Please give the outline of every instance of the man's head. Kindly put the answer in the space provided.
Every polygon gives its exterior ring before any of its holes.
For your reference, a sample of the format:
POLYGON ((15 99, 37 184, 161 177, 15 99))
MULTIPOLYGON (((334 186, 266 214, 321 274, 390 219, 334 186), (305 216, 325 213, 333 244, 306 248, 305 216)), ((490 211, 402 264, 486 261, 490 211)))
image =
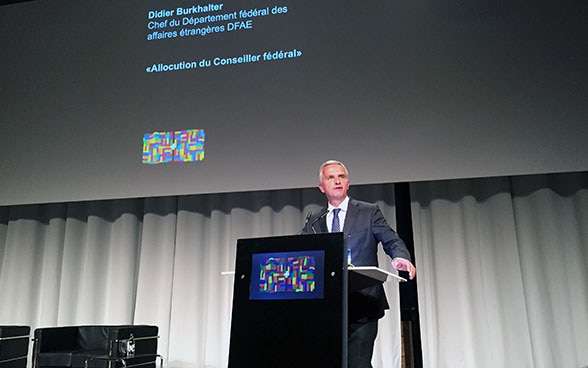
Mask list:
POLYGON ((347 197, 347 193, 349 186, 348 172, 343 163, 333 160, 329 160, 321 165, 319 173, 319 181, 318 188, 326 195, 327 199, 332 206, 337 206, 347 197))

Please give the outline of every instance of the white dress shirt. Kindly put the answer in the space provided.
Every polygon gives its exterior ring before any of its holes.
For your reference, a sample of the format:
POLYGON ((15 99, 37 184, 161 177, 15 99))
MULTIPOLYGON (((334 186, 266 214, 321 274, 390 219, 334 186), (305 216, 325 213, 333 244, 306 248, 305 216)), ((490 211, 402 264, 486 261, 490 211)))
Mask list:
POLYGON ((328 206, 328 212, 326 218, 327 227, 329 232, 332 232, 333 209, 338 208, 341 210, 338 215, 340 224, 340 228, 342 232, 344 228, 345 219, 347 211, 349 201, 349 197, 346 197, 344 201, 337 207, 335 207, 330 204, 328 206))

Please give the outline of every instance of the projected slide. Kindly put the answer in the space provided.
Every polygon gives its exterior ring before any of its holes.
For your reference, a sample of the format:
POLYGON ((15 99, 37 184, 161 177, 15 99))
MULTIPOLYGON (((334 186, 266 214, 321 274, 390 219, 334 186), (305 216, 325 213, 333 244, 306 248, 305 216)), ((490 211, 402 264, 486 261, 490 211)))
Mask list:
POLYGON ((586 22, 588 4, 585 0, 528 2, 456 1, 247 0, 230 2, 213 0, 34 0, 0 6, 0 43, 4 51, 0 60, 0 127, 0 205, 286 189, 315 186, 318 165, 331 158, 347 163, 353 184, 382 183, 588 170, 588 103, 588 28, 586 22))

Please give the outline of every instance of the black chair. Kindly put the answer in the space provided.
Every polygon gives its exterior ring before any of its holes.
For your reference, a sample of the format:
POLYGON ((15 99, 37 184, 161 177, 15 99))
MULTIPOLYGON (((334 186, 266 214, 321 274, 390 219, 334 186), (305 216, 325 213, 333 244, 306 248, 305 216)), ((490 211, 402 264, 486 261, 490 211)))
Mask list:
POLYGON ((147 325, 118 325, 114 326, 96 325, 74 326, 41 328, 35 329, 33 353, 33 368, 74 368, 107 367, 111 368, 139 366, 149 368, 155 368, 159 359, 161 367, 163 358, 157 354, 158 327, 147 325))
POLYGON ((27 360, 29 343, 30 327, 28 326, 4 326, 0 325, 0 368, 25 368, 27 364, 27 360))

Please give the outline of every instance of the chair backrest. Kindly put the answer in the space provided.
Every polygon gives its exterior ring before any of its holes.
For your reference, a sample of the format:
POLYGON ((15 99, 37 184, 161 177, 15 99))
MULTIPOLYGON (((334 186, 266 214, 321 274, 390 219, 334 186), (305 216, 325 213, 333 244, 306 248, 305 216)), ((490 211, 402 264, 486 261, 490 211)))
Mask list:
POLYGON ((78 345, 80 350, 99 351, 108 351, 109 345, 109 329, 113 327, 105 326, 80 326, 78 329, 78 345))
POLYGON ((64 327, 55 327, 39 328, 34 331, 35 338, 35 353, 40 353, 75 349, 78 345, 78 327, 74 326, 68 326, 64 327))
POLYGON ((26 367, 27 361, 29 343, 30 327, 28 326, 0 326, 0 367, 9 367, 13 368, 26 367))

